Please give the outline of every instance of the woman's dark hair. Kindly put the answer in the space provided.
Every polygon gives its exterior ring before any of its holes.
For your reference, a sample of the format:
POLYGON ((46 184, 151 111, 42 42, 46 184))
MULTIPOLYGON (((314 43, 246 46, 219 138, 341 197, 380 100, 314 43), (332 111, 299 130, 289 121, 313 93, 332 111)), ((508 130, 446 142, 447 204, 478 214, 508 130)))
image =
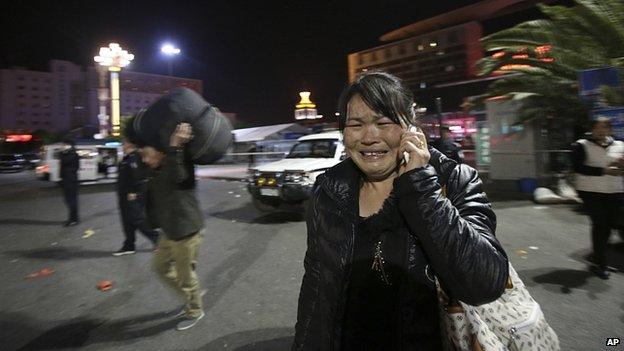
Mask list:
POLYGON ((399 124, 401 119, 409 125, 416 125, 415 117, 413 95, 402 83, 398 77, 382 71, 370 71, 359 74, 355 81, 346 87, 343 91, 340 98, 338 107, 339 117, 339 129, 343 132, 347 118, 348 104, 355 95, 359 95, 369 108, 399 124))

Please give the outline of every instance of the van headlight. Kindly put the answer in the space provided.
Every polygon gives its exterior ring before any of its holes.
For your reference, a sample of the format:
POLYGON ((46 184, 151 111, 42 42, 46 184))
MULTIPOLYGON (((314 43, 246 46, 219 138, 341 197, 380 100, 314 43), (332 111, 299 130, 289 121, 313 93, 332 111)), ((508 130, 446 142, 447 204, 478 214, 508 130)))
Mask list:
POLYGON ((296 171, 292 172, 285 172, 284 178, 285 182, 290 183, 298 183, 302 181, 304 176, 305 176, 306 172, 296 171))

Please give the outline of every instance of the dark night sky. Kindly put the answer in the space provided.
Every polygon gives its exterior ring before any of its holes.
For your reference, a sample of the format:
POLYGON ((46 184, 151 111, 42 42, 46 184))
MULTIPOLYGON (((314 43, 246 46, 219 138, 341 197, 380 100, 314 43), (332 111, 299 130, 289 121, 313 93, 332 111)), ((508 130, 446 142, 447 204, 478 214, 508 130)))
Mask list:
POLYGON ((0 17, 1 41, 0 68, 19 66, 37 70, 48 70, 49 59, 65 59, 84 66, 90 65, 100 46, 116 41, 135 55, 131 69, 142 72, 167 74, 167 62, 159 53, 160 44, 168 38, 184 51, 174 62, 174 75, 202 79, 204 83, 204 97, 224 111, 238 113, 240 119, 253 125, 291 122, 299 91, 309 88, 321 114, 332 117, 340 92, 347 80, 347 54, 377 45, 379 37, 387 32, 422 19, 476 2, 472 0, 404 1, 208 1, 111 1, 120 8, 106 8, 104 1, 50 1, 14 0, 3 3, 0 17))

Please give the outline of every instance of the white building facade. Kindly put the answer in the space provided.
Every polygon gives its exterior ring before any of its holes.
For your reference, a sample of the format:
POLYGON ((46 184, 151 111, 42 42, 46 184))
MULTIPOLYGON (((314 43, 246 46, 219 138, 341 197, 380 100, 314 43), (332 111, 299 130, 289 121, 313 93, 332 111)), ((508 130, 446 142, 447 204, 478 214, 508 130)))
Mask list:
MULTIPOLYGON (((11 131, 30 132, 40 129, 50 132, 59 132, 80 128, 97 133, 99 109, 98 90, 100 77, 94 66, 84 68, 68 61, 52 60, 50 64, 50 72, 33 71, 21 68, 4 69, 0 70, 0 131, 11 131)), ((202 80, 143 73, 125 70, 120 73, 120 102, 122 115, 131 115, 148 106, 160 97, 176 87, 185 86, 202 94, 202 80)), ((110 102, 106 102, 106 112, 110 115, 110 102)), ((105 86, 111 86, 107 75, 105 75, 105 86)))

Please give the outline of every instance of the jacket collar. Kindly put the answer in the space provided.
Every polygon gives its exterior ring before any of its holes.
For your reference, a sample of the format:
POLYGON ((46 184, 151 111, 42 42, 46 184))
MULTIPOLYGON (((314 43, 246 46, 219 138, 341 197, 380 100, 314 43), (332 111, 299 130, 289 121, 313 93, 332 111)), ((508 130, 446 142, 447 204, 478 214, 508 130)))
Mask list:
MULTIPOLYGON (((351 158, 348 158, 326 171, 323 175, 323 181, 320 186, 330 198, 337 204, 339 208, 352 215, 358 215, 359 205, 359 192, 361 181, 363 174, 351 158)), ((433 147, 429 147, 430 157, 429 164, 435 169, 439 176, 439 183, 446 184, 451 172, 457 164, 454 160, 450 159, 433 147)))
POLYGON ((603 148, 606 148, 612 145, 614 141, 615 140, 611 137, 607 137, 605 143, 600 143, 594 138, 590 135, 587 139, 589 141, 603 148))

